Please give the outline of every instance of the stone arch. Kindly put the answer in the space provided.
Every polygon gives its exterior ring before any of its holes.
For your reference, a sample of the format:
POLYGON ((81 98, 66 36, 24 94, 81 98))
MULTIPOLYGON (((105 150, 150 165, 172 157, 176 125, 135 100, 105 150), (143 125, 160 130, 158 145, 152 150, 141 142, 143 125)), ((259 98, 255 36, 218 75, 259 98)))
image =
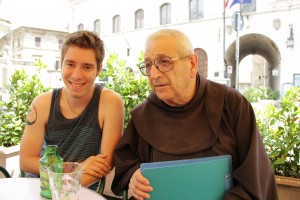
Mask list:
MULTIPOLYGON (((271 39, 264 35, 260 34, 248 34, 240 37, 239 40, 240 44, 239 49, 239 64, 242 59, 251 54, 255 55, 259 55, 265 58, 268 63, 268 69, 266 74, 269 78, 268 79, 268 86, 272 89, 280 91, 280 76, 273 73, 280 70, 280 65, 281 57, 279 49, 275 43, 271 39)), ((235 58, 236 44, 235 40, 228 48, 226 51, 225 57, 227 64, 232 66, 232 73, 230 77, 231 82, 231 86, 235 88, 236 66, 235 58)))
POLYGON ((195 53, 198 57, 198 72, 205 77, 207 77, 208 67, 208 57, 206 52, 201 48, 195 48, 194 51, 195 53))

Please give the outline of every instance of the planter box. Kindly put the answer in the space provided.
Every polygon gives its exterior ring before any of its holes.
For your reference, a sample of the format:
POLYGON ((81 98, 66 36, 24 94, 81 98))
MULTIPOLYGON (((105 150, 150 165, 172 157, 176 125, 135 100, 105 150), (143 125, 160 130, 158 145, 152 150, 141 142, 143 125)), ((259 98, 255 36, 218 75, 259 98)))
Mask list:
POLYGON ((280 200, 299 200, 300 198, 300 179, 281 176, 275 176, 278 189, 279 197, 280 200))
POLYGON ((7 147, 0 146, 0 165, 7 169, 7 170, 13 178, 14 177, 18 177, 20 173, 19 162, 19 157, 20 145, 15 145, 17 146, 7 147))

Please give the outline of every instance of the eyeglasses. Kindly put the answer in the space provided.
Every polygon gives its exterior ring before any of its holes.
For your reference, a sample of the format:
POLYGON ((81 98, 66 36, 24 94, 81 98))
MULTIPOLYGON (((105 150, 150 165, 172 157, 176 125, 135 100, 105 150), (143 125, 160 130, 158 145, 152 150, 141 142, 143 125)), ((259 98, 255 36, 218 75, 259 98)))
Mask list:
POLYGON ((144 76, 150 76, 151 74, 151 68, 154 63, 155 66, 159 71, 164 73, 165 72, 171 71, 174 67, 173 62, 177 60, 186 58, 190 55, 187 56, 175 58, 171 58, 166 56, 165 57, 161 57, 157 58, 152 61, 148 61, 138 64, 138 66, 141 72, 144 76))

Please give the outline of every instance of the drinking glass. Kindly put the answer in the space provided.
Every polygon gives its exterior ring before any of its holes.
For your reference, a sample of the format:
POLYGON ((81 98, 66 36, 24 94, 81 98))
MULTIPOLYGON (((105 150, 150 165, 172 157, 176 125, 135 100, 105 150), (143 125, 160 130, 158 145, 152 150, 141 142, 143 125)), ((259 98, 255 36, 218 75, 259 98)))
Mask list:
POLYGON ((76 162, 63 162, 61 163, 57 163, 52 165, 48 167, 49 182, 51 190, 53 200, 78 200, 79 198, 79 190, 81 186, 82 170, 82 165, 76 162))

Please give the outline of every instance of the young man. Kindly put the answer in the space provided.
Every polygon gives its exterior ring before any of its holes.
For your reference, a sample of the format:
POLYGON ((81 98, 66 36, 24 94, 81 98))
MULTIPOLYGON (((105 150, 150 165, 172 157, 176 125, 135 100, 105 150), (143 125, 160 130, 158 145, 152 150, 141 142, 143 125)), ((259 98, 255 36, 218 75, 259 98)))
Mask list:
POLYGON ((113 167, 113 151, 122 134, 124 113, 123 102, 121 96, 115 92, 94 83, 96 78, 100 74, 105 53, 102 40, 94 33, 87 31, 79 31, 69 35, 64 42, 61 53, 62 79, 64 83, 64 87, 39 95, 32 102, 27 118, 27 122, 21 142, 20 153, 20 163, 22 171, 39 174, 39 161, 43 149, 43 145, 54 144, 58 145, 59 155, 66 161, 80 162, 83 166, 82 186, 88 186, 107 175, 113 167))
POLYGON ((151 182, 141 175, 140 168, 141 163, 206 157, 230 154, 232 158, 234 187, 226 194, 225 199, 231 200, 240 199, 249 199, 274 200, 278 199, 277 190, 274 175, 264 148, 260 134, 256 124, 255 116, 250 103, 236 90, 208 80, 197 72, 198 59, 187 36, 180 31, 169 29, 164 29, 151 34, 146 41, 145 55, 144 62, 139 65, 142 74, 147 75, 152 92, 147 99, 131 111, 131 120, 116 148, 114 156, 115 164, 115 177, 111 188, 115 194, 119 194, 128 187, 134 198, 139 199, 150 198, 149 192, 160 189, 151 187, 151 182))

